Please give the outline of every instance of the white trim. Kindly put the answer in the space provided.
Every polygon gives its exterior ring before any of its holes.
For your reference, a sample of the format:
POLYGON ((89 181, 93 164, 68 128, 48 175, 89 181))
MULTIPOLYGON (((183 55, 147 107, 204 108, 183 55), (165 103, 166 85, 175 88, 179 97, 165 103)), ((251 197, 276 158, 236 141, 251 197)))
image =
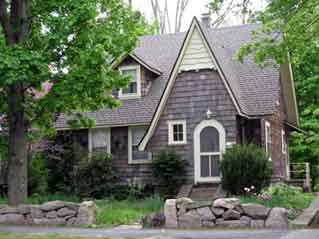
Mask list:
POLYGON ((265 120, 265 150, 268 156, 269 156, 269 159, 271 162, 272 158, 272 152, 268 152, 268 140, 270 144, 272 144, 271 131, 271 127, 270 122, 265 120), (270 141, 268 138, 268 129, 269 127, 270 141))
MULTIPOLYGON (((132 155, 133 157, 132 146, 132 128, 139 128, 137 127, 128 127, 128 164, 148 164, 152 162, 152 153, 149 152, 148 155, 148 159, 144 160, 133 160, 132 155)), ((147 127, 146 125, 145 127, 147 127)))
POLYGON ((134 54, 130 54, 124 53, 124 54, 120 56, 118 61, 114 61, 111 66, 112 69, 113 67, 113 69, 120 65, 123 60, 128 56, 132 57, 133 59, 141 65, 143 66, 150 71, 158 75, 161 75, 162 73, 162 72, 150 66, 144 62, 136 56, 134 54))
POLYGON ((93 150, 92 139, 92 130, 99 129, 105 129, 105 131, 107 135, 107 143, 106 141, 107 149, 107 153, 110 154, 111 154, 111 130, 108 126, 108 128, 89 128, 88 131, 88 145, 89 157, 93 156, 92 155, 93 150))
POLYGON ((282 128, 281 133, 282 148, 282 152, 285 156, 287 153, 287 145, 286 134, 284 130, 282 128))
POLYGON ((187 133, 186 120, 171 120, 167 122, 168 126, 168 145, 183 145, 187 143, 187 133), (174 137, 174 125, 182 125, 183 131, 183 140, 181 141, 175 141, 173 135, 174 137))
POLYGON ((121 72, 121 75, 123 71, 128 70, 136 70, 136 77, 137 91, 136 93, 132 93, 124 94, 122 88, 119 90, 119 94, 118 94, 120 99, 133 99, 141 97, 141 69, 140 65, 127 65, 129 66, 125 66, 119 67, 120 74, 121 72))
MULTIPOLYGON (((123 127, 127 127, 125 126, 129 127, 132 126, 130 127, 137 126, 147 126, 145 127, 149 126, 144 124, 146 123, 135 123, 129 124, 125 123, 127 124, 122 124, 106 125, 98 125, 91 128, 92 129, 102 128, 106 128, 123 127)), ((73 128, 56 128, 57 131, 61 131, 74 130, 73 128)), ((85 127, 78 127, 80 128, 76 128, 79 129, 89 129, 85 127)))
POLYGON ((194 177, 195 183, 208 182, 219 182, 221 181, 221 177, 204 177, 204 178, 200 176, 200 157, 201 155, 205 155, 206 153, 201 153, 200 150, 200 134, 203 129, 207 127, 212 127, 216 128, 219 133, 220 151, 219 153, 208 153, 210 155, 218 155, 222 156, 226 149, 226 133, 224 128, 222 124, 219 122, 213 119, 209 120, 204 120, 195 127, 194 132, 194 177))
POLYGON ((206 39, 203 35, 201 28, 196 18, 194 18, 185 39, 183 46, 177 59, 174 67, 168 80, 168 82, 161 99, 157 111, 152 119, 151 124, 145 136, 140 144, 139 149, 143 151, 146 147, 147 143, 154 133, 160 117, 170 93, 178 74, 181 62, 183 58, 185 51, 188 46, 193 32, 195 28, 199 29, 199 32, 202 38, 205 45, 208 49, 213 62, 216 67, 218 72, 221 77, 224 84, 236 108, 239 115, 243 115, 235 98, 226 81, 225 77, 214 56, 212 52, 210 47, 209 47, 206 39))

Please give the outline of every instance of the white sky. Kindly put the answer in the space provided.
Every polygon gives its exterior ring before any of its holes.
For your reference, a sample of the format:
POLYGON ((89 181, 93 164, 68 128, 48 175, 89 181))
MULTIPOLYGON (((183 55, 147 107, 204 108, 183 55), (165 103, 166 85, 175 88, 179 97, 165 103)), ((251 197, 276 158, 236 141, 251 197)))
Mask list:
MULTIPOLYGON (((186 31, 190 24, 190 23, 194 16, 197 16, 200 20, 201 14, 206 13, 208 12, 207 5, 210 1, 211 0, 191 0, 190 4, 185 12, 183 22, 182 31, 186 31)), ((145 16, 147 20, 152 21, 152 15, 151 0, 132 0, 133 6, 136 9, 141 11, 145 16)), ((175 11, 177 0, 168 0, 168 5, 170 16, 174 17, 175 15, 175 11)), ((263 9, 266 5, 266 0, 253 0, 254 8, 258 10, 259 10, 263 9)), ((228 17, 226 25, 236 25, 240 24, 238 17, 233 16, 229 18, 228 17)), ((159 0, 160 4, 164 4, 164 0, 159 0)))

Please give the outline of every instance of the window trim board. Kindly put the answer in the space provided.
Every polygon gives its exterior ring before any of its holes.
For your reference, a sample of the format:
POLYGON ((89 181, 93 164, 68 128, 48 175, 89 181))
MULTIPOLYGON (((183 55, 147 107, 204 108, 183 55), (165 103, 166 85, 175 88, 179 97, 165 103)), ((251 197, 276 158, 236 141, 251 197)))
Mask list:
POLYGON ((123 93, 123 89, 121 87, 119 90, 118 95, 120 99, 132 99, 141 97, 141 66, 139 65, 126 65, 128 66, 123 66, 119 67, 119 70, 122 75, 122 73, 123 71, 128 70, 136 70, 136 79, 137 89, 137 93, 131 94, 132 93, 127 94, 123 93))
POLYGON ((167 122, 168 126, 168 145, 183 145, 187 144, 187 129, 186 120, 170 120, 167 122), (183 141, 175 141, 174 138, 174 125, 182 125, 183 129, 183 141))
MULTIPOLYGON (((148 159, 144 160, 133 160, 133 156, 132 145, 133 147, 132 140, 132 128, 138 128, 136 127, 128 127, 128 164, 148 164, 152 162, 152 153, 150 152, 148 152, 148 159)), ((141 125, 140 127, 142 127, 141 125)))

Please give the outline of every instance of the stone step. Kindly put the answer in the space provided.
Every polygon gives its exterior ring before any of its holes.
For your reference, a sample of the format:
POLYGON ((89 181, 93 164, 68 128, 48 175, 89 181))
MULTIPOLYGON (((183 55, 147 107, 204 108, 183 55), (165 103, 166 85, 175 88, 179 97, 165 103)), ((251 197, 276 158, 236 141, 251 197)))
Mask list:
POLYGON ((198 184, 200 185, 193 186, 192 190, 190 194, 190 198, 191 198, 194 200, 212 200, 215 196, 218 186, 217 184, 198 184))

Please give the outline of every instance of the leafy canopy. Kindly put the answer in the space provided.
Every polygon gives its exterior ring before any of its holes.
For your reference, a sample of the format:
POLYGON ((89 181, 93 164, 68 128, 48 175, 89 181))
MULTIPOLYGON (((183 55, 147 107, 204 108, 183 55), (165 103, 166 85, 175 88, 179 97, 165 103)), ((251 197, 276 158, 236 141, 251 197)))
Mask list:
MULTIPOLYGON (((130 52, 135 46, 139 36, 146 34, 149 30, 142 16, 119 0, 63 0, 59 1, 51 0, 46 1, 32 0, 29 4, 29 32, 26 39, 23 43, 10 46, 6 46, 4 32, 0 25, 0 88, 4 89, 15 83, 22 82, 25 90, 25 108, 29 127, 34 127, 47 132, 52 132, 52 125, 59 113, 71 114, 75 112, 88 111, 93 111, 105 106, 112 107, 118 106, 119 102, 108 93, 113 89, 125 86, 129 79, 121 76, 111 68, 111 62, 122 54, 130 52)), ((0 112, 8 112, 7 97, 7 91, 3 89, 0 93, 0 112)), ((73 125, 83 124, 89 126, 95 123, 81 115, 77 114, 77 121, 73 121, 73 125)))

